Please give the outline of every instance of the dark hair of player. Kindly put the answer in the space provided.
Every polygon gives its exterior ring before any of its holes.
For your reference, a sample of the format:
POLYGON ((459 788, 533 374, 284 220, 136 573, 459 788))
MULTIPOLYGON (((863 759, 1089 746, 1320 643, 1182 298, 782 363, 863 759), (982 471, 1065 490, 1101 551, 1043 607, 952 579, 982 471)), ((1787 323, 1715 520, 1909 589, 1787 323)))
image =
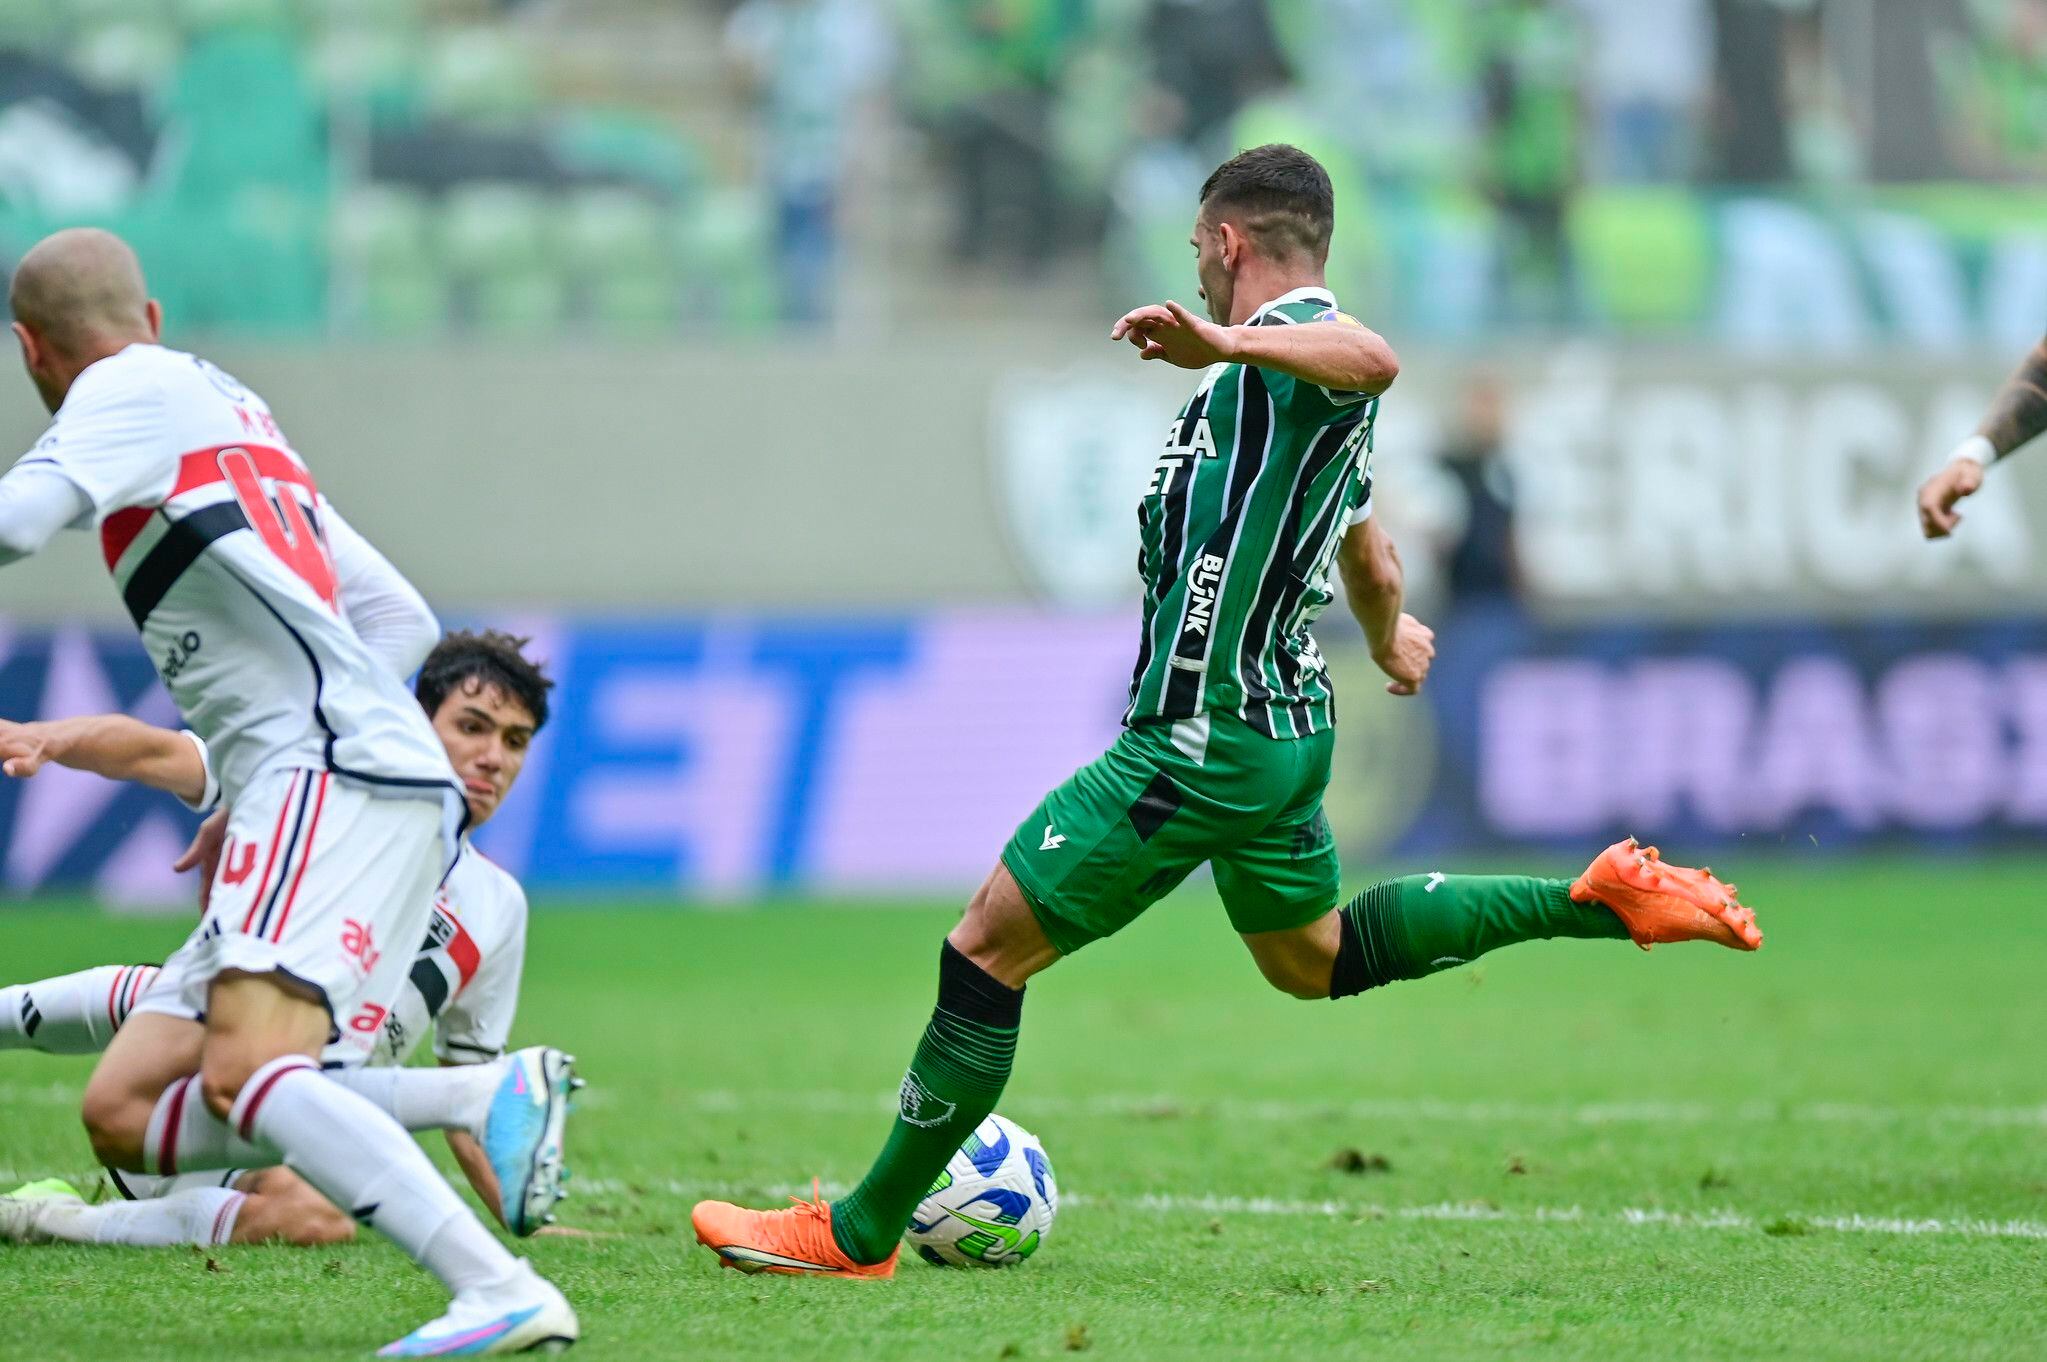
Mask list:
POLYGON ((1217 168, 1202 186, 1200 201, 1203 212, 1230 216, 1240 223, 1260 254, 1283 262, 1305 256, 1318 265, 1326 261, 1334 228, 1334 200, 1332 184, 1324 167, 1310 154, 1292 145, 1275 143, 1243 151, 1217 168))
POLYGON ((459 631, 446 635, 431 651, 420 671, 415 694, 428 715, 436 714, 448 694, 472 684, 496 688, 525 707, 533 717, 535 733, 545 725, 549 716, 548 694, 555 683, 545 673, 543 665, 528 658, 523 651, 532 640, 493 630, 459 631))

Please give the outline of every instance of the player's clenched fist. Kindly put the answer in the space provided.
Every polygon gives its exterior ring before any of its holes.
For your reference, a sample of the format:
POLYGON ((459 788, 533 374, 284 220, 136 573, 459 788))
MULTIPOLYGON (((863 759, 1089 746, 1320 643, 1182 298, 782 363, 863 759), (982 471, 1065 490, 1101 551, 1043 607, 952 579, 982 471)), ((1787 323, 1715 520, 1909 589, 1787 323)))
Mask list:
POLYGON ((1926 539, 1937 539, 1949 536, 1961 521, 1963 517, 1955 508, 1961 500, 1977 492, 1983 484, 1985 466, 1975 458, 1958 455, 1919 488, 1917 503, 1920 526, 1926 539))
POLYGON ((1375 655, 1374 661, 1390 679, 1386 689, 1392 695, 1409 696, 1418 694, 1432 665, 1435 651, 1433 630, 1411 615, 1402 613, 1389 643, 1375 655))

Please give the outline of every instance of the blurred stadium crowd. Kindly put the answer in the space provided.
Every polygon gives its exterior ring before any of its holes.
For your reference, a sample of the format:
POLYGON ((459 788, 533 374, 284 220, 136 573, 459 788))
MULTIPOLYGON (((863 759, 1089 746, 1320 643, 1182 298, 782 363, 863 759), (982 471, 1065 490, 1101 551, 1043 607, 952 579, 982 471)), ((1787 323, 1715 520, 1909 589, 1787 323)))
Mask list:
POLYGON ((1276 139, 1303 144, 1333 166, 1342 198, 1334 287, 1403 338, 1465 338, 1564 328, 1806 346, 2001 344, 2036 330, 2047 284, 2047 0, 784 0, 0 0, 0 255, 62 222, 103 221, 136 239, 178 316, 209 330, 354 335, 656 333, 712 326, 805 327, 843 316, 944 319, 951 280, 1025 281, 1018 295, 1092 288, 1110 304, 1187 289, 1185 226, 1202 174, 1233 147, 1276 139))

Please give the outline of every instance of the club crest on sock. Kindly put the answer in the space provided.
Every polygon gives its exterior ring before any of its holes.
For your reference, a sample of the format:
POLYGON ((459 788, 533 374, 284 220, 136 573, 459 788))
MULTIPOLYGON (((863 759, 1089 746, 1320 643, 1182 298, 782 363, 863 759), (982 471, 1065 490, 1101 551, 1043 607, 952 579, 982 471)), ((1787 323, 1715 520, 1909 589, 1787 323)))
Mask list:
POLYGON ((935 1127, 951 1119, 957 1110, 956 1104, 938 1097, 927 1089, 913 1069, 906 1072, 900 1088, 900 1118, 910 1125, 925 1128, 935 1127))

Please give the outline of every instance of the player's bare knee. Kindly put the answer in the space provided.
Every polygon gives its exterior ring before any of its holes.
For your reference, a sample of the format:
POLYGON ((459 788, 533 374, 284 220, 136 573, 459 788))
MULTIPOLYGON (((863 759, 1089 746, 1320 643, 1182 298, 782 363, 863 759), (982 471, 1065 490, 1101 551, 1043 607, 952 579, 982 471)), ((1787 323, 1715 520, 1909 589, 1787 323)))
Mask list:
POLYGON ((1293 998, 1304 1001, 1327 1000, 1330 996, 1330 979, 1328 969, 1318 971, 1308 968, 1297 962, 1290 962, 1284 968, 1266 970, 1266 978, 1273 987, 1293 998))
POLYGON ((97 1093, 89 1088, 81 1107, 81 1119, 96 1159, 106 1168, 136 1169, 145 1140, 150 1107, 136 1102, 126 1093, 97 1093))
POLYGON ((975 894, 960 922, 947 937, 953 947, 978 967, 1009 987, 1021 987, 1027 979, 1060 959, 1007 868, 999 865, 975 894))
POLYGON ((104 1167, 134 1170, 138 1166, 154 1101, 133 1092, 121 1084, 99 1081, 98 1075, 88 1085, 81 1104, 80 1116, 95 1156, 104 1167))
POLYGON ((1276 990, 1299 1000, 1326 1000, 1330 997, 1332 961, 1309 955, 1290 954, 1282 955, 1261 954, 1254 957, 1263 977, 1276 990))

